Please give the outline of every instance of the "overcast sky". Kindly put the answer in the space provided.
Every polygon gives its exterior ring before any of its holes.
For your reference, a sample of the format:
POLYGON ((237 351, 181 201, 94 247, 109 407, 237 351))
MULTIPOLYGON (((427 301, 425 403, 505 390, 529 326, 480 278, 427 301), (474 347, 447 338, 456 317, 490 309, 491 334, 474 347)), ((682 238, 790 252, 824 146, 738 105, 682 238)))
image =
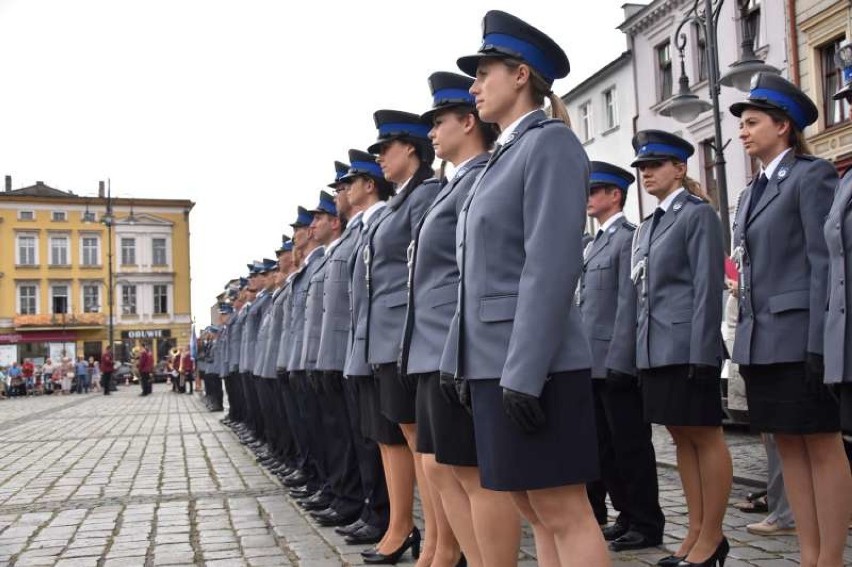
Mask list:
POLYGON ((476 51, 481 41, 481 18, 489 8, 509 11, 547 32, 566 50, 573 70, 567 79, 556 82, 554 90, 561 95, 623 52, 627 43, 616 27, 622 22, 621 0, 514 0, 362 1, 352 2, 261 0, 0 0, 0 175, 12 175, 14 189, 40 180, 53 187, 94 196, 98 181, 110 177, 114 196, 188 198, 197 202, 191 216, 193 313, 200 325, 209 323, 209 308, 227 280, 243 274, 246 262, 272 254, 295 216, 296 205, 316 206, 320 189, 333 179, 333 160, 346 160, 348 148, 365 148, 377 137, 371 114, 380 107, 423 113, 431 104, 426 78, 435 70, 457 71, 456 58, 476 51))

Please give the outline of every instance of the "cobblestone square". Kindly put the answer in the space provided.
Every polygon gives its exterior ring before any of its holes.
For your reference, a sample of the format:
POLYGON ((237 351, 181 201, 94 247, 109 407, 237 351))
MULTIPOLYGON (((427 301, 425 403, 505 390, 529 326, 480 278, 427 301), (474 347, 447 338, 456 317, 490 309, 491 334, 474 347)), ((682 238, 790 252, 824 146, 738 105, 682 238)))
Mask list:
MULTIPOLYGON (((208 413, 197 396, 175 395, 158 384, 152 397, 140 398, 136 388, 122 386, 115 395, 55 396, 10 400, 0 403, 0 426, 4 432, 0 448, 0 565, 28 566, 95 567, 191 565, 224 566, 293 566, 318 567, 360 564, 360 548, 347 546, 331 529, 319 527, 289 499, 280 483, 257 464, 254 457, 220 421, 221 413, 208 413)), ((744 526, 761 518, 729 508, 724 525, 733 547, 726 566, 781 566, 797 564, 797 545, 794 537, 765 538, 748 534, 744 526)), ((674 463, 673 448, 665 431, 656 430, 655 438, 660 466, 661 499, 667 519, 665 544, 674 544, 685 531, 685 507, 674 463)), ((738 479, 731 499, 741 499, 766 472, 762 449, 755 435, 733 432, 728 435, 738 479)), ((612 554, 614 566, 651 565, 668 552, 656 549, 633 553, 612 554)), ((522 547, 520 565, 535 565, 533 539, 527 530, 522 547)), ((845 558, 852 563, 852 539, 845 558)))

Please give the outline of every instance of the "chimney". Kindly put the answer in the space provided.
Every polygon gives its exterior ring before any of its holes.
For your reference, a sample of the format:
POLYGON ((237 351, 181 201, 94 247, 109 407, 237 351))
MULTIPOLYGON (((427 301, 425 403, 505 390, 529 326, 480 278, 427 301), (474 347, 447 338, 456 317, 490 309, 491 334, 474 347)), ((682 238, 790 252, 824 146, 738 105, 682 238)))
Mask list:
POLYGON ((104 181, 99 181, 98 197, 100 198, 104 198, 105 196, 105 185, 104 181))
POLYGON ((621 7, 624 13, 624 17, 625 21, 628 20, 636 14, 643 10, 647 6, 644 4, 630 3, 626 3, 621 7))
POLYGON ((36 186, 38 187, 42 187, 44 186, 44 182, 42 181, 36 181, 36 186))
POLYGON ((5 178, 5 191, 7 192, 11 192, 12 190, 12 179, 11 175, 6 175, 5 178))

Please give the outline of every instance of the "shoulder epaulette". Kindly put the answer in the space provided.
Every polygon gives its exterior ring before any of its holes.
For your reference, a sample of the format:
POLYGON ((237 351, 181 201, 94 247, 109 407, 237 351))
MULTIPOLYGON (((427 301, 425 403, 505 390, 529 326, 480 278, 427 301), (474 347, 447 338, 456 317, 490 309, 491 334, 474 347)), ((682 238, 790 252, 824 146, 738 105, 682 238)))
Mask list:
POLYGON ((440 183, 439 179, 435 177, 422 181, 424 182, 420 183, 423 185, 434 184, 440 183))
POLYGON ((637 225, 624 218, 622 224, 622 226, 630 230, 635 230, 637 227, 637 225))
POLYGON ((801 159, 807 161, 814 161, 818 159, 821 159, 816 156, 811 155, 807 154, 797 154, 795 159, 801 159))
POLYGON ((533 127, 543 127, 552 124, 560 123, 558 124, 564 124, 564 122, 557 118, 547 118, 540 121, 533 125, 533 127))
POLYGON ((704 203, 707 201, 705 201, 699 197, 691 193, 687 194, 687 199, 692 201, 696 203, 704 203))

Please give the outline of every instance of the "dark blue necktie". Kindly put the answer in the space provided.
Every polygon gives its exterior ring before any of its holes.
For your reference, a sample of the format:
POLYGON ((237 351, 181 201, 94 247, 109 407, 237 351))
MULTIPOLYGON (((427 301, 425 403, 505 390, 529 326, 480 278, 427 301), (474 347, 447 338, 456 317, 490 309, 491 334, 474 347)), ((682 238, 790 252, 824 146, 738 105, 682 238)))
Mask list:
POLYGON ((760 200, 768 184, 768 179, 764 173, 762 173, 753 188, 749 205, 749 215, 750 217, 757 204, 760 200))
POLYGON ((654 210, 650 232, 652 236, 660 220, 666 211, 659 207, 654 210))
POLYGON ((599 229, 596 234, 596 235, 594 239, 595 242, 602 236, 604 231, 601 229, 599 229))

